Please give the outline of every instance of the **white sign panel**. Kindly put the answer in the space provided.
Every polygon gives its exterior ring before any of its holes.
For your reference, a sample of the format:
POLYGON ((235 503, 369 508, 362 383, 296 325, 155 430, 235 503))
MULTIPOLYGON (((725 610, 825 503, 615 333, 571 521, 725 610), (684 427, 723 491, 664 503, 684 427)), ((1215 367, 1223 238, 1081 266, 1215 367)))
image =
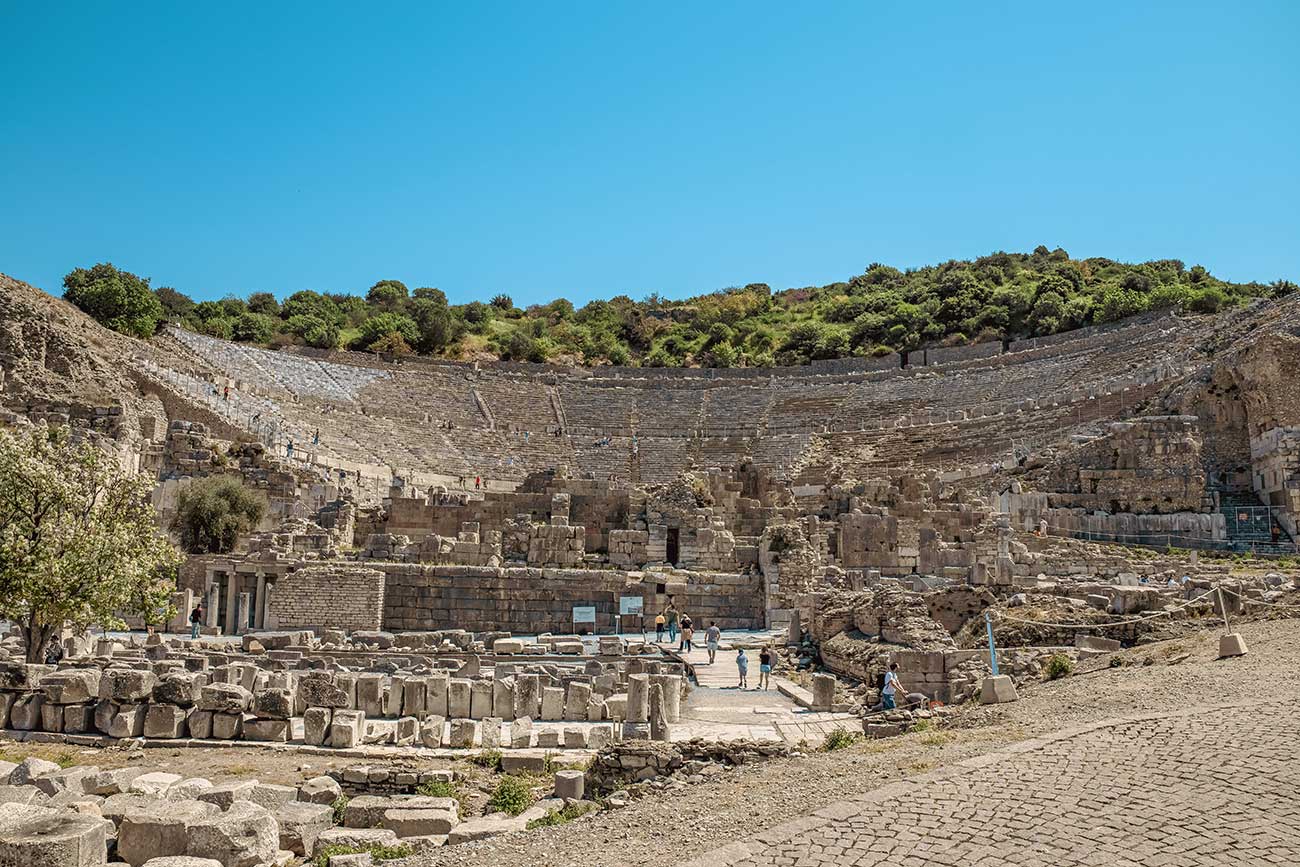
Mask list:
POLYGON ((643 612, 643 597, 623 596, 619 598, 619 610, 620 616, 640 616, 643 612))
POLYGON ((573 623, 596 623, 596 606, 573 606, 573 623))

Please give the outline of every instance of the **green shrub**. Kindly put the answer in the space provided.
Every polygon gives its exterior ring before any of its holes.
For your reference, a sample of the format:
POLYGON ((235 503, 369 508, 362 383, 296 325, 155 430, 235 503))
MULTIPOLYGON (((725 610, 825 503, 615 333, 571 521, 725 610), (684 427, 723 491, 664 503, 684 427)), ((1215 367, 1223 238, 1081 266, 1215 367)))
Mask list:
POLYGON ((543 817, 529 821, 526 826, 527 831, 537 828, 561 825, 587 814, 596 808, 595 803, 585 802, 577 802, 556 810, 551 810, 543 817))
POLYGON ((481 751, 467 760, 473 764, 494 771, 500 771, 502 764, 502 752, 498 749, 481 751))
POLYGON ((250 532, 262 518, 266 507, 265 496, 244 486, 238 478, 230 476, 213 476, 195 482, 180 494, 177 514, 172 528, 180 534, 182 546, 191 554, 224 553, 232 551, 240 535, 250 532))
POLYGON ((334 823, 337 825, 342 825, 344 821, 345 811, 350 799, 345 795, 340 795, 332 804, 334 823))
POLYGON ((417 793, 428 797, 451 798, 456 799, 458 806, 458 811, 461 817, 465 816, 467 795, 465 791, 457 784, 438 780, 428 780, 418 786, 417 793))
POLYGON ((1068 676, 1073 673, 1075 666, 1074 662, 1066 655, 1062 653, 1058 653, 1051 656, 1048 660, 1045 667, 1045 675, 1048 680, 1054 680, 1068 676))
POLYGON ((488 800, 488 808, 495 812, 504 812, 512 816, 516 816, 522 813, 532 804, 534 797, 530 784, 526 779, 513 775, 504 775, 488 800))
POLYGON ((861 735, 842 727, 836 727, 826 737, 822 747, 823 751, 830 752, 848 748, 858 741, 861 735))

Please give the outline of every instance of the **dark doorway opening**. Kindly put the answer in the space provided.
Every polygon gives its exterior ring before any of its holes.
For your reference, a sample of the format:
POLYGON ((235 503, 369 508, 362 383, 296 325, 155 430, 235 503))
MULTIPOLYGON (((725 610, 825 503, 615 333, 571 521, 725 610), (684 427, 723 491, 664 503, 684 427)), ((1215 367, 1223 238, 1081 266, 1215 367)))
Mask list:
POLYGON ((679 528, 667 528, 666 557, 667 562, 676 566, 679 558, 679 528))

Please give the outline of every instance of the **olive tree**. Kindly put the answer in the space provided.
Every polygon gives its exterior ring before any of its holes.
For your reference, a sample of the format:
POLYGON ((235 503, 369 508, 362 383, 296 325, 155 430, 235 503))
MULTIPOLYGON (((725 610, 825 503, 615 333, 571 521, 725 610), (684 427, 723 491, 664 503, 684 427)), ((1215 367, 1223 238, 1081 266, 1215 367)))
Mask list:
POLYGON ((240 536, 255 528, 265 513, 266 503, 262 495, 244 486, 239 479, 232 476, 214 476, 196 481, 181 493, 173 529, 177 531, 186 550, 192 554, 215 553, 227 553, 233 550, 240 536))
POLYGON ((95 624, 110 628, 123 626, 121 615, 139 614, 153 621, 169 604, 180 555, 156 523, 156 513, 150 501, 152 485, 148 477, 127 475, 115 459, 88 441, 72 441, 66 428, 38 426, 26 431, 0 431, 0 617, 15 621, 23 633, 28 661, 42 661, 47 646, 65 625, 83 629, 95 624))

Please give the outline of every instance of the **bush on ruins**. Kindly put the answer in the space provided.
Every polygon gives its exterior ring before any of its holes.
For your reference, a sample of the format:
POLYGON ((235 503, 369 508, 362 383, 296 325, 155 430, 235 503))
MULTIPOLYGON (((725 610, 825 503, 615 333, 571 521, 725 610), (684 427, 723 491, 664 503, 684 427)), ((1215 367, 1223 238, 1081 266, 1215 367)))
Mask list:
POLYGON ((261 495, 245 487, 238 479, 226 475, 198 480, 180 495, 177 514, 173 528, 179 533, 183 547, 192 554, 213 553, 227 553, 232 550, 239 536, 255 528, 265 512, 266 502, 261 495))
POLYGON ((145 338, 152 336, 164 315, 162 304, 149 286, 149 281, 129 272, 119 270, 109 263, 100 263, 89 269, 76 268, 64 277, 64 298, 104 325, 116 331, 138 337, 145 338))

